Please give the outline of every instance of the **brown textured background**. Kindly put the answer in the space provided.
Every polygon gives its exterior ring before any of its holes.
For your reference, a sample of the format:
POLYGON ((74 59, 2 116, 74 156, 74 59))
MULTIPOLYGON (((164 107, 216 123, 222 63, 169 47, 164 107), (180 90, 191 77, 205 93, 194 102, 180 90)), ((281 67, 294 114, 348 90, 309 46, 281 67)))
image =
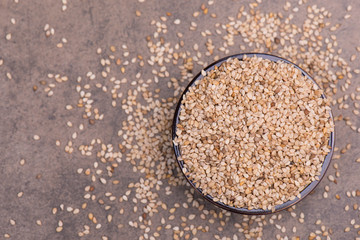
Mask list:
MULTIPOLYGON (((128 211, 129 216, 116 214, 120 207, 133 207, 132 203, 113 203, 114 215, 113 223, 105 224, 106 211, 95 202, 89 201, 87 209, 76 215, 62 211, 53 216, 51 209, 60 205, 80 207, 83 202, 84 187, 90 183, 89 178, 76 173, 77 168, 91 166, 96 157, 82 157, 75 148, 80 144, 86 143, 95 137, 116 146, 119 140, 117 133, 125 116, 120 108, 112 108, 110 97, 100 91, 93 89, 93 98, 101 112, 105 114, 104 120, 93 125, 88 124, 81 119, 82 111, 77 109, 70 111, 65 110, 65 104, 75 105, 78 99, 75 89, 77 76, 84 77, 89 70, 100 76, 101 68, 96 48, 108 49, 112 44, 119 49, 125 42, 132 57, 140 53, 146 58, 150 56, 145 38, 156 30, 149 22, 171 11, 171 19, 180 18, 183 24, 174 26, 175 32, 168 23, 169 31, 166 35, 166 42, 177 42, 176 31, 184 33, 185 46, 190 50, 200 34, 188 31, 193 11, 199 10, 203 2, 198 0, 164 1, 148 0, 143 3, 136 1, 104 1, 86 0, 76 1, 68 0, 68 10, 61 12, 61 1, 40 0, 22 1, 17 4, 9 0, 0 0, 0 58, 5 62, 0 68, 0 170, 0 240, 7 233, 14 239, 79 239, 77 234, 87 223, 91 228, 90 234, 83 239, 100 239, 104 235, 112 239, 138 239, 142 232, 129 226, 127 222, 141 214, 128 211), (47 73, 57 73, 68 76, 69 81, 55 85, 53 97, 47 97, 38 81, 47 80, 47 73), (74 142, 74 153, 68 154, 64 152, 65 143, 70 140, 73 130, 65 126, 69 120, 76 126, 84 122, 85 129, 74 142), (99 230, 95 230, 87 215, 90 210, 104 223, 99 230), (47 38, 43 29, 47 23, 56 30, 54 36, 47 38), (64 230, 57 234, 55 230, 60 219, 64 222, 64 230), (61 48, 56 47, 64 36, 68 42, 61 48), (35 133, 42 138, 38 141, 32 140, 35 133), (134 14, 137 9, 143 13, 139 18, 134 14), (10 219, 17 221, 15 227, 9 224, 10 219), (10 32, 13 36, 8 42, 5 37, 10 32), (20 159, 26 159, 26 165, 20 166, 20 159), (54 146, 57 139, 61 141, 61 147, 54 146), (126 225, 121 229, 117 229, 118 222, 126 225), (12 17, 16 19, 16 25, 9 23, 12 17), (39 218, 42 222, 42 227, 35 224, 39 218), (18 199, 17 193, 23 191, 24 195, 18 199), (12 80, 6 77, 7 72, 11 72, 12 80), (38 85, 38 90, 34 92, 33 85, 38 85)), ((263 239, 274 239, 276 234, 306 238, 319 227, 314 224, 317 219, 322 219, 324 225, 333 229, 332 239, 356 239, 358 229, 351 228, 350 232, 344 234, 344 228, 350 226, 350 220, 354 218, 359 225, 359 210, 352 210, 352 203, 360 203, 359 198, 347 198, 345 192, 360 188, 359 163, 354 162, 360 155, 359 134, 352 131, 342 122, 336 122, 336 146, 342 148, 347 143, 352 143, 352 149, 333 162, 338 162, 341 175, 337 184, 331 183, 326 179, 319 185, 315 192, 297 205, 296 213, 305 212, 305 224, 301 224, 285 211, 277 223, 288 228, 285 235, 272 225, 265 226, 263 239), (322 195, 325 184, 330 186, 329 199, 323 199, 322 195), (297 226, 297 234, 290 232, 293 226, 297 226), (351 209, 345 213, 344 208, 348 203, 351 209), (342 200, 335 200, 335 194, 339 194, 342 200)), ((318 4, 333 12, 332 23, 342 23, 341 27, 336 33, 339 45, 343 50, 342 57, 348 61, 352 54, 357 54, 357 61, 349 63, 352 68, 359 68, 360 53, 355 51, 355 46, 360 46, 360 2, 353 0, 340 1, 329 0, 325 1, 309 1, 308 5, 318 4), (343 20, 348 4, 353 6, 350 19, 343 20)), ((215 5, 209 6, 209 12, 217 13, 217 18, 203 17, 195 19, 201 29, 211 29, 215 22, 226 22, 227 16, 235 16, 243 1, 215 1, 215 5)), ((210 232, 197 234, 198 239, 213 239, 215 234, 232 238, 237 231, 234 227, 234 222, 241 222, 242 216, 232 214, 223 232, 217 231, 218 223, 210 225, 210 232)), ((131 172, 131 167, 125 165, 118 168, 114 174, 124 180, 119 185, 106 187, 114 194, 123 195, 129 181, 136 181, 139 176, 131 172)), ((161 197, 164 202, 182 202, 187 199, 183 195, 188 186, 172 187, 173 195, 161 197)), ((142 71, 144 80, 151 77, 151 67, 146 64, 142 69, 136 64, 127 68, 127 75, 130 83, 136 72, 142 71)), ((258 8, 262 11, 283 11, 284 1, 265 1, 258 8)), ((180 70, 176 66, 168 68, 171 77, 180 78, 180 70)), ((162 230, 160 239, 172 239, 172 230, 162 230)), ((350 116, 354 124, 360 125, 360 120, 348 111, 342 114, 350 116)), ((161 85, 163 97, 171 94, 165 84, 161 85)), ((191 209, 181 209, 178 216, 191 214, 191 209)), ((354 75, 353 86, 359 86, 359 75, 354 75)), ((206 209, 219 210, 205 202, 206 209)), ((327 173, 334 175, 335 171, 331 165, 327 173)), ((194 73, 202 68, 195 64, 194 73)), ((181 223, 180 219, 175 219, 172 224, 181 223)), ((333 109, 335 116, 339 114, 339 110, 333 109)), ((118 68, 114 73, 122 75, 118 68)), ((349 94, 356 87, 350 87, 349 94)), ((159 221, 159 215, 153 221, 159 221)))

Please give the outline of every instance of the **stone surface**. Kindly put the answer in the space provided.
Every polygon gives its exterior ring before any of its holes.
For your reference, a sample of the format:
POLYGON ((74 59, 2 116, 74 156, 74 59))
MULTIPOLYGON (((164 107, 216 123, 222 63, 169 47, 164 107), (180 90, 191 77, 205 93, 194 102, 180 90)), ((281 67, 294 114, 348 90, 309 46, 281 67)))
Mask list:
MULTIPOLYGON (((92 0, 74 1, 68 0, 67 11, 61 11, 62 1, 21 1, 0 0, 0 57, 4 62, 0 69, 0 131, 2 136, 0 143, 0 239, 4 239, 7 233, 13 239, 78 239, 78 232, 84 231, 84 225, 90 226, 90 233, 84 239, 99 239, 103 236, 113 239, 138 239, 145 231, 128 226, 128 220, 137 221, 142 212, 133 213, 133 201, 123 203, 106 201, 113 208, 107 212, 98 202, 84 199, 84 188, 92 183, 89 177, 77 174, 77 168, 92 168, 93 163, 98 160, 94 153, 91 157, 82 156, 76 148, 82 144, 89 144, 92 138, 98 138, 116 148, 121 139, 116 135, 126 117, 119 105, 115 108, 111 107, 111 96, 95 88, 91 88, 95 105, 105 115, 104 119, 93 125, 82 118, 83 110, 77 108, 71 111, 64 109, 67 104, 76 105, 79 96, 75 89, 77 76, 86 77, 87 72, 92 71, 100 82, 102 69, 96 49, 100 47, 108 53, 111 45, 121 50, 122 44, 126 44, 130 53, 130 59, 140 53, 146 60, 151 55, 146 45, 146 36, 153 34, 157 29, 149 24, 153 19, 157 21, 169 11, 173 15, 168 20, 172 22, 177 18, 181 19, 181 25, 175 25, 169 23, 165 41, 175 43, 179 41, 175 33, 182 32, 187 49, 191 51, 194 43, 201 42, 199 31, 189 31, 190 21, 196 21, 199 29, 211 29, 216 22, 226 22, 227 16, 235 16, 243 2, 237 1, 215 1, 214 6, 204 2, 209 8, 209 13, 196 19, 191 16, 194 11, 200 11, 201 1, 164 1, 148 0, 143 3, 136 1, 96 1, 92 0), (68 154, 63 151, 75 128, 79 136, 74 142, 74 153, 68 154), (88 202, 88 207, 77 215, 60 210, 60 204, 79 209, 84 202, 88 202), (39 81, 55 83, 53 96, 48 97, 39 81), (69 80, 60 84, 46 76, 50 73, 67 76, 69 80), (103 226, 98 230, 88 218, 89 211, 93 213, 103 226), (44 31, 46 23, 55 30, 55 34, 47 38, 44 31), (64 222, 63 230, 58 234, 55 230, 60 219, 64 222), (106 223, 106 217, 110 212, 113 216, 112 223, 106 223), (67 41, 62 48, 55 47, 65 37, 67 41), (218 18, 212 20, 208 14, 215 12, 218 18), (81 133, 77 128, 82 123, 86 129, 81 133), (75 127, 66 127, 66 121, 71 121, 75 127), (121 207, 127 211, 123 216, 119 214, 121 207), (136 9, 142 12, 140 18, 135 15, 136 9), (13 35, 9 41, 5 37, 9 32, 13 35), (34 141, 33 135, 40 135, 40 140, 34 141), (56 139, 61 141, 60 148, 55 145, 56 139), (10 218, 16 221, 15 227, 10 224, 10 218), (16 18, 16 24, 11 24, 10 18, 16 18), (20 165, 20 159, 25 159, 25 166, 20 165), (52 208, 57 208, 58 212, 53 216, 52 208), (23 192, 23 197, 17 198, 18 192, 23 192), (36 224, 36 220, 41 220, 42 226, 36 224), (7 78, 7 73, 11 73, 12 79, 7 78), (118 228, 117 224, 124 224, 123 228, 118 228), (33 92, 34 84, 39 88, 33 92)), ((272 224, 265 225, 263 239, 275 239, 276 234, 306 238, 321 227, 314 224, 317 219, 321 219, 326 228, 332 228, 334 232, 330 239, 355 239, 358 230, 351 227, 350 220, 354 219, 359 224, 359 210, 352 210, 352 205, 359 202, 359 197, 347 197, 345 192, 359 189, 359 164, 354 161, 360 157, 359 133, 353 132, 342 122, 336 122, 336 146, 340 148, 351 142, 352 148, 339 158, 332 161, 338 163, 341 176, 334 185, 325 178, 313 193, 296 206, 297 218, 292 218, 288 212, 281 212, 282 219, 275 223, 286 227, 286 233, 282 233, 272 224), (322 198, 325 185, 330 185, 329 199, 322 198), (305 223, 301 224, 297 219, 301 212, 305 213, 305 223), (351 207, 347 213, 343 210, 347 204, 351 207), (341 200, 335 200, 335 194, 340 194, 341 200), (351 230, 345 234, 344 229, 349 226, 351 230), (293 225, 298 231, 292 234, 293 225)), ((341 27, 337 32, 339 47, 343 49, 341 56, 348 61, 352 68, 359 68, 360 53, 355 51, 355 46, 360 46, 360 2, 355 0, 343 1, 330 0, 325 1, 310 1, 306 5, 324 6, 332 13, 331 24, 340 23, 341 27), (352 5, 351 18, 344 20, 347 5, 352 5), (350 57, 354 53, 358 59, 350 63, 350 57)), ((145 174, 133 173, 131 164, 123 163, 113 175, 122 181, 117 185, 94 183, 99 189, 96 193, 98 199, 105 199, 104 192, 112 192, 117 198, 126 193, 128 182, 136 182, 145 174)), ((210 226, 209 232, 200 232, 195 236, 199 239, 213 239, 215 234, 232 239, 235 233, 242 240, 243 236, 233 225, 243 221, 243 216, 232 214, 222 232, 218 230, 220 220, 216 218, 214 224, 197 219, 189 224, 210 226)), ((120 79, 126 75, 129 83, 135 79, 136 72, 141 72, 143 79, 152 78, 151 67, 146 63, 142 69, 137 64, 129 66, 124 75, 114 67, 111 74, 120 79)), ((181 224, 180 216, 202 213, 191 208, 177 210, 173 221, 168 220, 169 213, 162 210, 152 218, 153 226, 159 226, 162 215, 174 227, 181 224)), ((187 186, 171 187, 172 195, 161 194, 160 200, 171 205, 186 202, 185 191, 191 189, 187 186)), ((258 9, 263 12, 283 11, 284 0, 262 2, 258 9)), ((334 115, 350 116, 354 124, 360 127, 360 121, 350 110, 344 111, 333 109, 334 115)), ((196 195, 195 199, 207 209, 218 213, 222 212, 196 195)), ((173 239, 173 230, 161 229, 159 239, 173 239)), ((175 66, 167 68, 171 77, 180 78, 180 70, 175 66)), ((359 87, 359 75, 354 74, 352 86, 346 93, 355 92, 355 87, 359 87)), ((165 84, 157 84, 162 90, 162 96, 171 97, 172 93, 165 84)), ((335 175, 335 169, 331 166, 326 175, 335 175)), ((300 19, 304 19, 304 12, 294 13, 300 19)), ((193 72, 201 71, 201 66, 195 65, 193 72)), ((122 91, 126 95, 127 89, 125 84, 122 91)), ((206 61, 211 62, 213 58, 207 57, 206 61)), ((338 98, 345 93, 339 92, 338 98)), ((151 233, 156 231, 152 226, 151 233)), ((221 47, 214 42, 216 48, 221 47)))

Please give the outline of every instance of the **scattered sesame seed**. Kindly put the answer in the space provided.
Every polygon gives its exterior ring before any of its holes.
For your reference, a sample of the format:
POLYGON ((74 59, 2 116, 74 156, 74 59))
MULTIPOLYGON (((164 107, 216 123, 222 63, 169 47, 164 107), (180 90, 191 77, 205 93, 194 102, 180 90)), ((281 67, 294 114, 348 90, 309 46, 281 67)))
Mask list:
POLYGON ((26 163, 25 159, 21 159, 20 162, 21 167, 22 166, 26 163))
POLYGON ((6 75, 9 80, 13 79, 12 78, 12 77, 11 73, 7 72, 6 75))
MULTIPOLYGON (((160 194, 172 196, 175 186, 185 184, 183 180, 172 173, 170 167, 174 162, 171 145, 165 137, 170 131, 173 109, 183 88, 192 77, 195 70, 204 68, 208 62, 230 54, 235 46, 242 51, 268 52, 280 55, 300 64, 303 68, 318 79, 327 96, 332 97, 344 116, 336 117, 337 121, 343 121, 347 127, 360 133, 360 128, 354 118, 358 115, 360 107, 356 101, 360 99, 360 95, 348 92, 352 87, 360 93, 360 87, 356 87, 355 74, 360 74, 360 69, 351 69, 346 61, 356 61, 357 55, 343 58, 336 37, 341 23, 330 24, 331 12, 317 6, 305 6, 307 1, 286 2, 284 8, 288 13, 261 13, 259 6, 262 1, 258 0, 245 7, 240 7, 237 14, 224 17, 216 12, 215 1, 211 0, 205 2, 192 13, 193 17, 186 28, 199 33, 199 38, 187 45, 188 31, 173 34, 179 38, 174 42, 170 42, 166 34, 172 33, 173 24, 181 24, 181 20, 173 18, 170 12, 153 20, 154 33, 145 33, 150 55, 134 53, 133 45, 111 46, 96 49, 99 58, 99 71, 95 69, 74 81, 79 99, 65 106, 68 114, 81 111, 80 119, 87 120, 80 124, 77 119, 71 119, 81 132, 73 130, 65 136, 56 136, 66 143, 63 147, 67 153, 78 153, 96 160, 87 165, 79 164, 73 170, 89 181, 83 195, 86 200, 81 204, 82 214, 88 215, 95 202, 106 212, 106 219, 96 220, 92 213, 91 222, 95 224, 83 223, 76 233, 80 237, 91 238, 90 234, 99 229, 106 229, 105 223, 114 223, 120 230, 126 227, 115 214, 125 214, 125 210, 136 213, 138 217, 130 219, 129 224, 141 232, 139 239, 162 239, 164 229, 173 231, 173 239, 201 239, 196 232, 209 233, 213 229, 220 232, 228 229, 229 222, 233 216, 217 209, 208 209, 201 200, 194 198, 193 188, 185 193, 186 200, 177 204, 161 202, 160 194), (115 137, 120 140, 114 146, 94 137, 92 143, 83 143, 81 138, 87 134, 84 130, 98 126, 97 122, 104 118, 101 107, 97 109, 95 96, 97 90, 109 95, 113 109, 124 111, 126 119, 115 137), (138 181, 132 179, 128 186, 129 190, 119 196, 110 192, 111 187, 119 187, 124 180, 118 173, 124 162, 132 164, 130 171, 145 176, 138 181), (306 21, 300 25, 295 20, 296 16, 304 10, 308 12, 306 21), (133 66, 137 68, 151 66, 151 78, 140 70, 133 71, 133 66), (210 21, 213 28, 207 29, 201 22, 203 18, 210 21), (175 92, 174 96, 163 89, 153 84, 161 84, 175 92), (180 69, 180 75, 174 74, 172 64, 180 69), (108 180, 112 184, 108 185, 104 195, 100 194, 108 180), (155 223, 153 216, 161 216, 160 224, 155 223), (123 205, 126 201, 134 206, 128 208, 123 205), (182 224, 176 225, 176 219, 182 219, 182 224), (143 97, 147 106, 137 99, 143 97), (333 35, 327 34, 328 30, 333 31, 333 35), (347 109, 350 118, 344 113, 347 109), (204 225, 200 221, 206 220, 204 225), (215 36, 222 40, 218 41, 215 36)), ((282 215, 276 214, 275 218, 249 217, 245 216, 242 221, 234 223, 239 232, 224 238, 220 233, 213 235, 215 239, 254 239, 263 237, 263 226, 270 224, 285 234, 287 230, 280 221, 282 215)), ((31 84, 36 97, 42 88, 48 97, 53 96, 57 84, 67 81, 67 77, 54 73, 50 73, 36 85, 31 84)), ((322 225, 320 230, 314 229, 309 238, 328 237, 333 231, 322 225)), ((335 174, 327 176, 329 180, 336 183, 344 166, 340 160, 333 164, 335 174)), ((300 216, 299 223, 305 223, 304 214, 293 206, 290 213, 293 218, 300 216)), ((330 186, 325 186, 324 197, 333 196, 340 186, 332 185, 330 192, 330 186)), ((81 209, 60 204, 59 211, 66 209, 68 213, 79 214, 81 209)), ((332 159, 344 158, 351 145, 347 144, 332 159)), ((45 24, 44 31, 46 37, 51 37, 56 32, 52 26, 45 24)), ((68 42, 65 37, 58 43, 54 42, 58 48, 66 48, 68 42)), ((360 190, 346 191, 348 197, 360 196, 360 190)), ((139 17, 144 13, 148 16, 146 8, 139 8, 134 14, 139 17)), ((63 222, 59 221, 55 230, 60 233, 63 229, 63 222)), ((67 10, 67 0, 62 0, 62 11, 67 10)), ((353 219, 349 223, 356 228, 360 228, 353 219)), ((282 234, 278 234, 276 239, 288 239, 282 234)), ((351 203, 354 210, 358 210, 358 204, 351 203)), ((16 19, 10 18, 11 25, 17 23, 16 19)), ((258 97, 250 93, 247 97, 251 99, 258 97)), ((52 214, 57 214, 58 208, 52 208, 52 214)), ((20 159, 20 166, 25 165, 25 159, 20 159)), ((349 4, 345 10, 349 12, 353 9, 349 4)), ((12 77, 9 72, 5 74, 10 81, 12 77)), ((37 135, 33 135, 34 141, 41 138, 37 135)), ((55 141, 56 146, 61 146, 60 140, 55 141)), ((5 238, 11 238, 8 233, 3 233, 5 238)), ((344 19, 351 18, 350 14, 345 14, 344 19)), ((296 233, 297 229, 294 225, 291 232, 296 233)), ((19 192, 17 197, 22 197, 24 192, 19 192)), ((103 234, 100 239, 110 239, 103 234)), ((206 71, 201 71, 202 76, 206 77, 206 71)), ((321 225, 321 218, 314 223, 321 225)), ((40 220, 36 220, 37 226, 42 224, 40 220)), ((336 193, 335 198, 340 200, 340 195, 336 193)), ((231 145, 230 139, 224 146, 231 145)), ((5 62, 0 59, 0 67, 5 62)), ((350 210, 347 204, 345 211, 350 210)), ((146 0, 138 0, 141 4, 146 0)), ((360 52, 360 46, 355 49, 360 52)))

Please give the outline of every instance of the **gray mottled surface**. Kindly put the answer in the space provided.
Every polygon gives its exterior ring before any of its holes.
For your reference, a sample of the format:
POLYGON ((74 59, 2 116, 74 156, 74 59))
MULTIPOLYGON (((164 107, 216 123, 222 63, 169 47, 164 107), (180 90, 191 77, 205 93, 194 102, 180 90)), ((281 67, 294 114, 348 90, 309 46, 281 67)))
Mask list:
MULTIPOLYGON (((118 198, 124 195, 130 182, 137 182, 146 175, 132 172, 132 167, 124 158, 119 167, 115 169, 113 178, 121 181, 118 185, 104 184, 97 181, 92 183, 90 177, 77 173, 78 168, 90 168, 94 170, 93 163, 98 160, 95 151, 91 157, 82 156, 77 149, 81 144, 89 144, 94 137, 105 143, 114 145, 114 151, 118 151, 118 145, 122 140, 117 134, 127 116, 121 108, 121 100, 116 108, 111 107, 111 95, 92 86, 91 91, 94 104, 104 116, 104 120, 91 124, 82 118, 83 110, 78 107, 70 111, 65 109, 66 104, 76 105, 80 95, 75 91, 78 75, 85 79, 89 71, 96 73, 96 81, 112 87, 109 82, 101 77, 100 55, 95 52, 100 46, 108 55, 113 44, 117 49, 114 55, 129 61, 140 53, 146 61, 143 68, 138 63, 127 66, 125 74, 112 62, 110 74, 118 79, 127 78, 129 82, 120 87, 125 97, 132 81, 137 80, 134 75, 140 71, 144 80, 153 79, 152 68, 147 62, 151 55, 147 47, 146 36, 154 34, 157 27, 150 25, 151 20, 159 21, 159 16, 165 16, 167 12, 173 13, 167 22, 168 33, 164 35, 165 42, 178 43, 177 31, 184 34, 185 49, 191 52, 194 43, 198 43, 203 51, 206 38, 201 37, 200 31, 213 28, 216 22, 225 23, 228 16, 235 16, 243 1, 216 1, 212 6, 205 2, 210 12, 197 18, 192 17, 193 11, 200 11, 201 1, 164 1, 148 0, 143 3, 136 1, 104 1, 86 0, 76 1, 68 0, 68 9, 62 13, 60 0, 32 1, 21 0, 17 4, 9 0, 0 0, 0 57, 4 62, 0 69, 0 134, 0 240, 8 233, 12 239, 77 239, 80 231, 84 230, 84 225, 90 226, 90 233, 83 239, 99 239, 103 236, 113 239, 138 239, 145 231, 128 226, 129 220, 137 221, 142 212, 140 203, 138 212, 134 213, 133 192, 128 202, 119 202, 118 198), (96 201, 84 199, 84 188, 89 185, 95 185, 97 199, 107 199, 104 192, 110 192, 117 197, 115 201, 105 200, 112 208, 107 211, 96 201), (60 84, 46 76, 50 73, 67 76, 69 80, 60 84), (53 96, 49 97, 40 81, 56 84, 53 96), (61 204, 81 209, 78 215, 60 210, 61 204), (63 150, 68 140, 73 140, 74 152, 70 155, 63 150), (91 211, 102 225, 99 230, 87 217, 91 211), (55 34, 47 38, 44 31, 45 23, 54 28, 55 34), (198 31, 189 31, 190 21, 197 22, 198 31), (123 57, 122 43, 127 45, 130 57, 123 57), (59 220, 63 221, 64 227, 60 233, 56 232, 59 220), (63 37, 69 41, 61 48, 56 47, 63 37), (179 25, 171 24, 177 17, 183 22, 179 25), (107 223, 106 217, 110 213, 113 217, 112 223, 107 223), (79 134, 76 140, 70 138, 75 130, 79 134), (77 128, 81 122, 86 130, 80 132, 77 128), (5 35, 10 32, 13 36, 8 42, 5 35), (70 120, 74 125, 71 129, 65 125, 70 120), (136 9, 142 12, 140 18, 135 15, 136 9), (33 139, 34 134, 40 136, 39 142, 33 139), (61 141, 60 148, 55 145, 56 139, 61 141), (125 215, 118 214, 121 208, 125 209, 125 215), (16 18, 16 24, 11 24, 10 18, 16 18), (210 18, 210 13, 216 13, 217 18, 210 18), (20 159, 25 159, 25 166, 20 165, 20 159), (81 205, 87 202, 87 208, 82 210, 81 205), (53 207, 58 209, 56 215, 52 214, 53 207), (13 227, 10 223, 10 219, 17 221, 13 227), (42 226, 36 225, 36 220, 41 220, 42 226), (23 192, 23 197, 17 197, 18 192, 23 192), (39 88, 33 92, 34 84, 39 88), (6 76, 11 73, 11 80, 6 76), (119 228, 118 224, 125 225, 119 228)), ((353 239, 360 236, 350 223, 353 218, 360 225, 359 210, 353 210, 353 203, 360 203, 359 197, 347 197, 345 192, 360 189, 359 164, 354 161, 360 157, 359 133, 354 132, 341 121, 336 123, 336 146, 340 149, 350 142, 353 147, 338 159, 332 161, 338 163, 340 175, 336 184, 324 179, 313 194, 297 205, 295 219, 286 211, 281 213, 282 218, 274 223, 287 228, 285 234, 269 223, 270 216, 265 217, 269 225, 264 227, 263 239, 274 239, 277 234, 290 237, 297 236, 306 240, 311 233, 321 229, 314 222, 320 218, 326 228, 333 228, 331 239, 353 239), (330 186, 329 199, 323 199, 323 190, 326 185, 330 186), (298 220, 300 212, 305 213, 305 223, 301 224, 298 220), (335 194, 340 194, 341 200, 335 200, 335 194), (350 205, 350 211, 343 211, 346 205, 350 205), (292 232, 293 225, 297 227, 297 233, 292 232), (344 229, 349 226, 351 230, 345 234, 344 229)), ((215 235, 232 238, 236 233, 239 239, 244 239, 243 234, 238 232, 234 224, 243 222, 243 216, 232 214, 227 220, 223 231, 219 231, 221 219, 216 218, 213 224, 198 218, 200 211, 192 207, 186 209, 181 207, 174 213, 176 220, 167 220, 170 215, 168 211, 176 202, 182 204, 187 198, 183 194, 191 188, 183 185, 171 187, 172 195, 164 195, 167 180, 163 180, 164 184, 157 199, 169 205, 167 212, 161 209, 152 218, 151 235, 160 224, 161 217, 166 218, 166 224, 171 223, 171 230, 161 229, 159 239, 172 239, 176 225, 182 230, 180 217, 196 214, 197 218, 187 224, 209 226, 209 232, 198 231, 197 239, 213 239, 215 235)), ((355 51, 355 46, 360 46, 360 1, 309 1, 306 5, 323 6, 334 14, 329 20, 332 24, 341 23, 341 27, 335 32, 326 35, 336 34, 342 56, 353 69, 359 68, 360 53, 355 51), (347 5, 352 5, 351 18, 344 20, 347 5), (354 53, 358 58, 353 62, 348 61, 354 53)), ((284 1, 265 1, 257 9, 262 12, 283 11, 284 1)), ((148 89, 162 88, 160 95, 166 98, 173 96, 173 91, 165 85, 169 78, 164 78, 148 89)), ((341 114, 350 117, 354 125, 360 126, 359 117, 352 114, 353 104, 349 102, 350 108, 346 110, 333 109, 335 117, 341 114)), ((171 77, 179 79, 181 75, 178 67, 169 64, 167 70, 171 77)), ((352 85, 346 93, 351 94, 359 85, 359 75, 353 74, 352 85)), ((194 199, 205 205, 204 209, 212 210, 216 213, 222 212, 194 195, 194 199)), ((220 36, 212 36, 213 43, 217 49, 222 43, 220 36)), ((299 21, 305 17, 303 10, 294 17, 299 21)), ((335 175, 335 169, 331 166, 326 174, 335 175)), ((195 64, 193 72, 201 71, 201 66, 195 64)), ((209 63, 213 58, 204 56, 202 60, 209 63)), ((234 54, 241 51, 233 47, 234 54)), ((340 91, 337 98, 346 94, 340 91)), ((226 54, 218 52, 220 57, 226 54)))

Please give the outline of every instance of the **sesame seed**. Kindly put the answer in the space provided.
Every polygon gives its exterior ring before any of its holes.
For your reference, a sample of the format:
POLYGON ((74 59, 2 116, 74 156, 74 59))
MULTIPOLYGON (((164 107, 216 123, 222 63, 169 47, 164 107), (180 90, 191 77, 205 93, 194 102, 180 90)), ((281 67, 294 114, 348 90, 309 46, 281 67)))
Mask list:
POLYGON ((25 159, 21 159, 20 162, 21 167, 22 166, 26 163, 25 159))

